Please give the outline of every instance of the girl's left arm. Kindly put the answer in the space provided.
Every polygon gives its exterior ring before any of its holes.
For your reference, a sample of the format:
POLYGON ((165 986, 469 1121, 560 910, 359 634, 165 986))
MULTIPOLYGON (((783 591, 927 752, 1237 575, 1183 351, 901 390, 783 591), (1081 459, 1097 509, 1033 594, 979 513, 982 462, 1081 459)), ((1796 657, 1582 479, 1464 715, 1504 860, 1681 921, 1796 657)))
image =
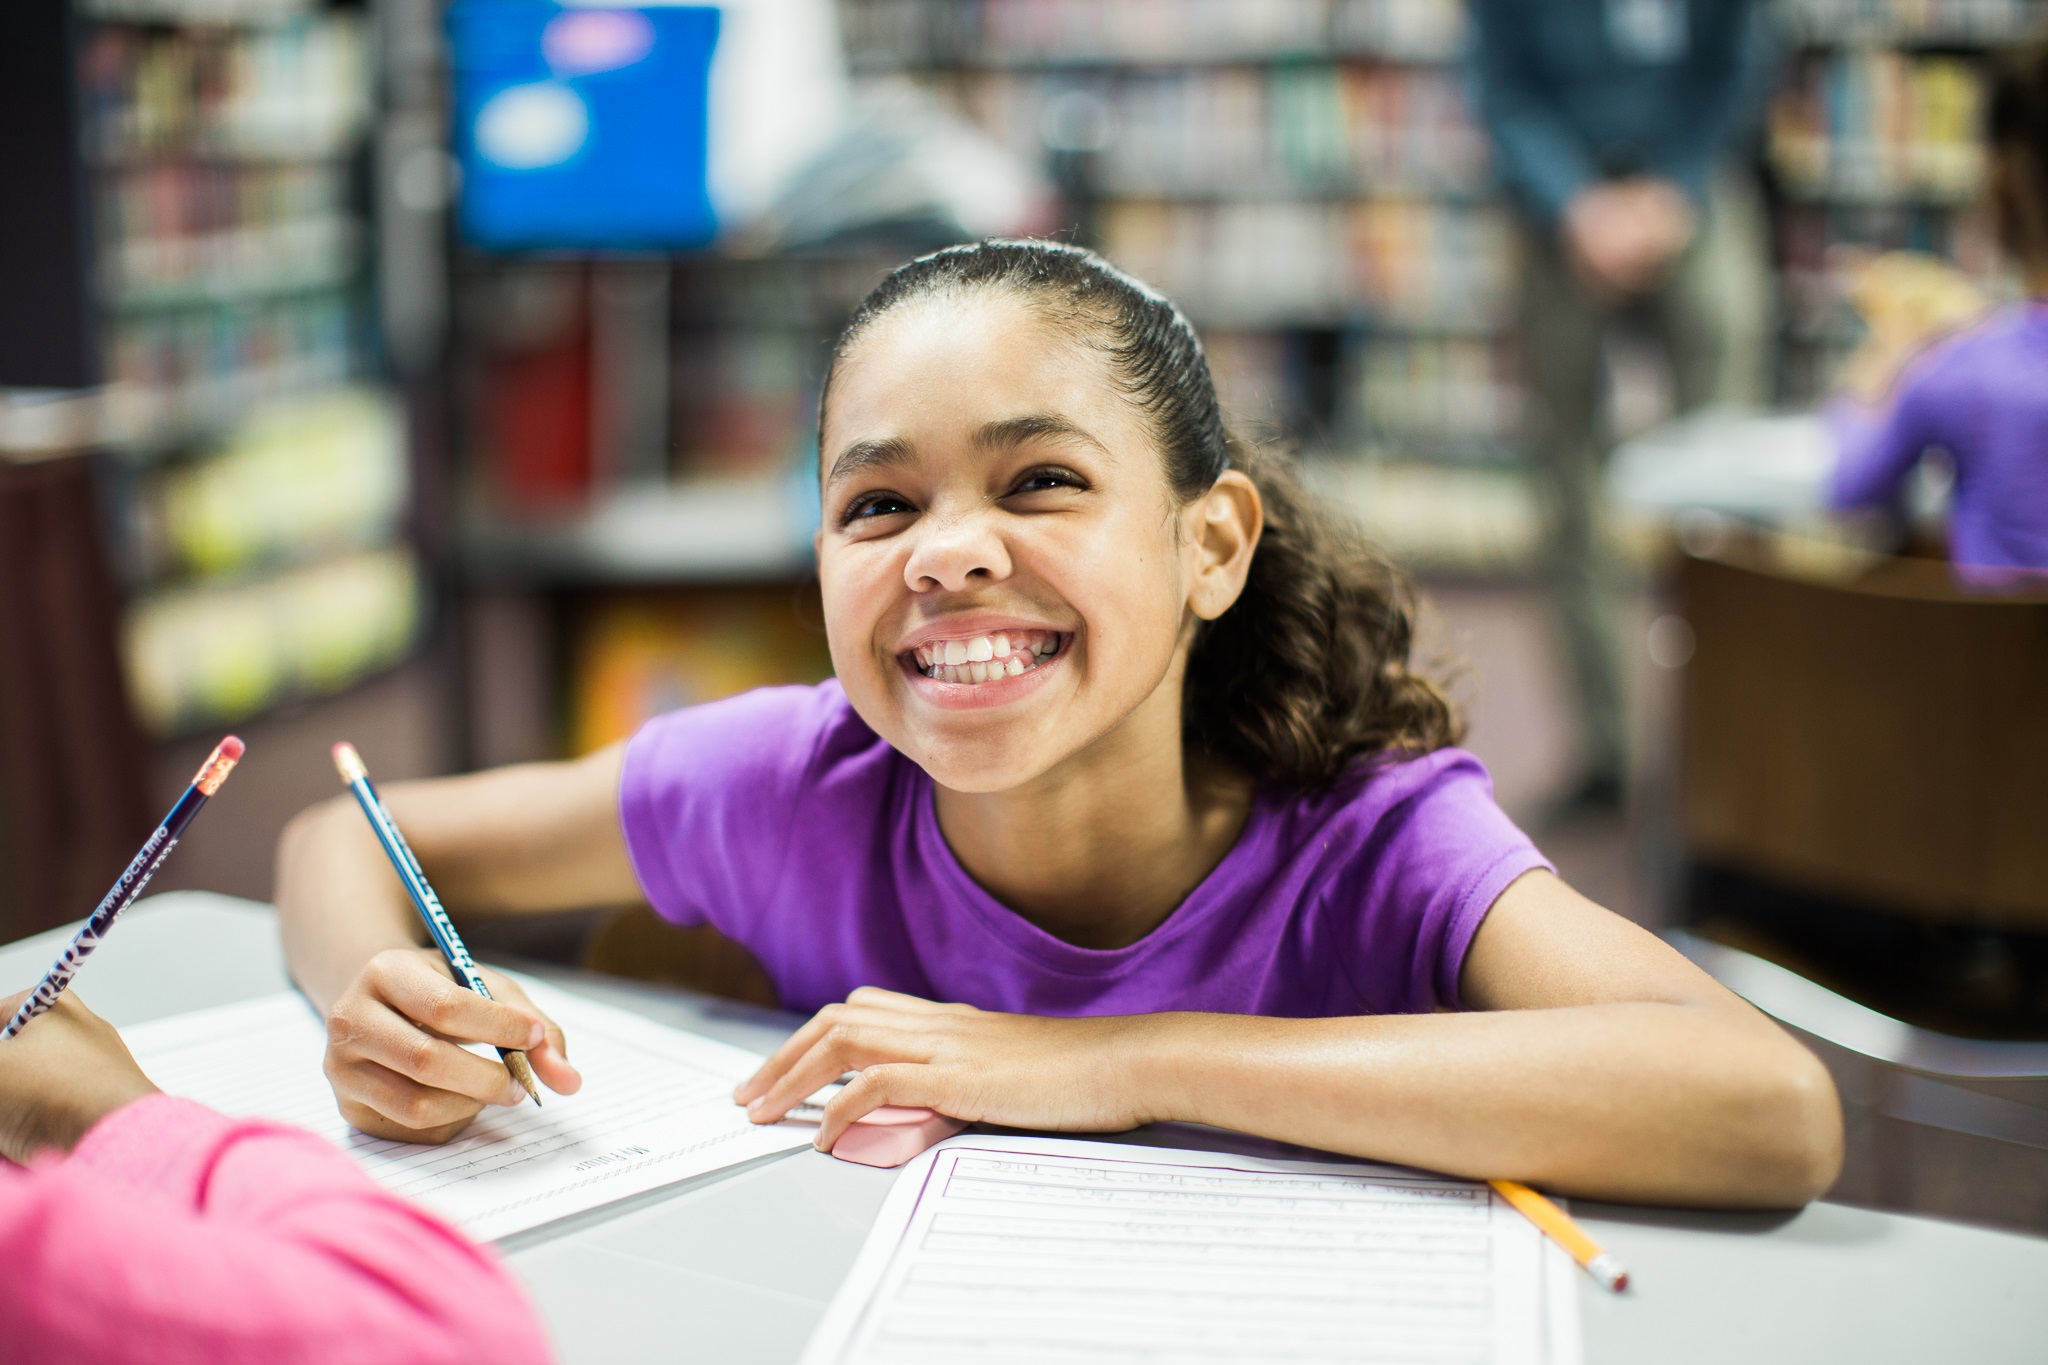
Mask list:
POLYGON ((1460 981, 1469 1012, 1311 1019, 1184 1013, 1070 1020, 999 1014, 868 989, 822 1011, 736 1093, 758 1121, 772 1121, 814 1089, 851 1069, 862 1073, 829 1107, 817 1144, 828 1149, 848 1123, 879 1104, 923 1105, 966 1120, 1070 1131, 1110 1131, 1170 1119, 1207 1124, 1314 1147, 1476 1178, 1512 1178, 1570 1195, 1638 1202, 1739 1207, 1796 1207, 1824 1193, 1840 1170, 1843 1137, 1839 1103, 1827 1071, 1809 1050, 1652 935, 1588 901, 1549 873, 1527 873, 1499 897, 1472 942, 1460 981))

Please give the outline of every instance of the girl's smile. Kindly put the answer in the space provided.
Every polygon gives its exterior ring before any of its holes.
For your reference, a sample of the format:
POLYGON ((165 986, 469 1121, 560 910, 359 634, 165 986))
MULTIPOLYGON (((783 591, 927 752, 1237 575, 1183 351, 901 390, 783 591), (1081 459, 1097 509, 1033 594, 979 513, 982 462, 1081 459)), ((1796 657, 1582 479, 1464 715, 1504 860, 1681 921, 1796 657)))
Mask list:
POLYGON ((911 679, 911 693, 932 706, 948 709, 975 709, 1006 706, 1030 695, 1047 682, 1069 656, 1073 633, 1002 620, 990 622, 980 613, 970 616, 946 618, 918 632, 911 646, 898 654, 899 662, 911 679))

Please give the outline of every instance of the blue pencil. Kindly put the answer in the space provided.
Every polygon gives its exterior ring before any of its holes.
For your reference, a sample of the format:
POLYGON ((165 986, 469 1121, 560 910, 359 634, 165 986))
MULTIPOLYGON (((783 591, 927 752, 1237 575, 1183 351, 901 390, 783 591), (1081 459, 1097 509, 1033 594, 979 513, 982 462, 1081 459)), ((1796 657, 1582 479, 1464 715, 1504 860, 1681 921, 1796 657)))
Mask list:
POLYGON ((95 950, 116 919, 139 895, 168 857, 191 820, 219 788, 244 753, 244 744, 231 734, 217 745, 183 794, 154 831, 32 993, 0 1033, 0 1040, 11 1038, 33 1019, 50 1008, 68 985, 87 956, 95 950))
MULTIPOLYGON (((342 741, 331 749, 334 764, 364 813, 434 941, 447 960, 458 981, 485 998, 493 998, 474 961, 397 826, 373 787, 364 764, 352 745, 342 741)), ((513 1077, 539 1106, 542 1102, 530 1063, 522 1051, 500 1047, 498 1052, 513 1077)))

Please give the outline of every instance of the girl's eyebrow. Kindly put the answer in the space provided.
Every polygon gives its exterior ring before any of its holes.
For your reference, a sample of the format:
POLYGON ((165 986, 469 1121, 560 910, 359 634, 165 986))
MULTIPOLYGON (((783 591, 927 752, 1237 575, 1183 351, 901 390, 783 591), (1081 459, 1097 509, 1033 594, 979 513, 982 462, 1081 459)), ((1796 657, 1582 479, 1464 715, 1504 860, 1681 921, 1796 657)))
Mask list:
POLYGON ((901 466, 913 460, 913 451, 909 444, 899 437, 857 441, 846 447, 835 459, 825 479, 825 485, 829 487, 863 469, 901 466))
MULTIPOLYGON (((999 449, 1041 439, 1063 439, 1081 442, 1110 457, 1111 453, 1094 435, 1067 419, 1053 414, 1033 414, 987 423, 976 431, 972 443, 983 449, 999 449)), ((900 437, 854 441, 839 453, 823 481, 827 488, 864 469, 902 466, 914 460, 914 449, 900 437)))
POLYGON ((1033 414, 984 424, 975 435, 973 443, 983 448, 1000 448, 1048 438, 1074 440, 1092 447, 1107 457, 1112 452, 1089 432, 1065 418, 1052 414, 1033 414))

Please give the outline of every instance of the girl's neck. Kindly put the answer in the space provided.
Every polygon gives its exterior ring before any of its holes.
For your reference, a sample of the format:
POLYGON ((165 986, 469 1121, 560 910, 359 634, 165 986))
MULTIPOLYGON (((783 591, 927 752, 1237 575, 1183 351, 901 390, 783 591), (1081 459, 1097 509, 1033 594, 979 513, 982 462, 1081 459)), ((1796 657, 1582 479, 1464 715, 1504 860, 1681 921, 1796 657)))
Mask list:
POLYGON ((1128 946, 1156 929, 1234 846, 1249 816, 1255 784, 1251 778, 1215 762, 1189 761, 1182 752, 1178 707, 1157 708, 1167 714, 1149 718, 1143 706, 1112 733, 1066 763, 1019 788, 997 793, 961 793, 937 786, 935 800, 941 831, 965 870, 997 900, 1046 932, 1076 946, 1100 949, 1128 946))

